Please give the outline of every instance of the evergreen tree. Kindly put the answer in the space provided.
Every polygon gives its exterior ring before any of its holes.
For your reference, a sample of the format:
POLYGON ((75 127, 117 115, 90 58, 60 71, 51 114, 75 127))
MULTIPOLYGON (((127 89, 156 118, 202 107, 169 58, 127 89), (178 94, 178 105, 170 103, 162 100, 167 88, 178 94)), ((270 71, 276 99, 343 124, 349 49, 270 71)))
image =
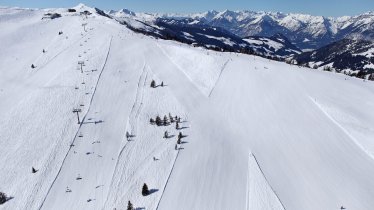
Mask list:
POLYGON ((155 88, 156 86, 156 84, 154 80, 152 80, 150 86, 150 87, 155 88))
POLYGON ((34 64, 32 64, 31 67, 33 70, 35 68, 34 64))
POLYGON ((148 187, 146 183, 145 182, 142 188, 142 195, 145 196, 149 195, 149 191, 148 187))
POLYGON ((5 193, 1 192, 0 193, 0 205, 6 202, 7 201, 7 197, 5 193))
POLYGON ((179 127, 179 124, 177 120, 176 124, 176 128, 178 131, 179 127))
POLYGON ((159 126, 161 125, 161 119, 158 115, 156 118, 156 125, 159 126))
POLYGON ((128 202, 127 210, 134 210, 133 204, 129 201, 128 202))
POLYGON ((175 147, 175 150, 178 150, 178 145, 176 143, 175 147))
POLYGON ((178 140, 182 138, 183 137, 182 132, 179 132, 178 136, 178 140))
POLYGON ((166 126, 168 123, 168 119, 166 115, 165 114, 163 121, 164 125, 166 126))
POLYGON ((32 168, 32 173, 35 173, 39 170, 36 170, 33 166, 32 168))
POLYGON ((150 124, 154 124, 155 122, 153 118, 150 118, 150 124))
POLYGON ((178 137, 177 144, 181 144, 181 139, 179 138, 178 137))
POLYGON ((165 86, 164 85, 163 81, 161 84, 161 87, 165 86))
POLYGON ((169 114, 169 118, 171 123, 175 122, 174 121, 174 120, 170 113, 169 114))

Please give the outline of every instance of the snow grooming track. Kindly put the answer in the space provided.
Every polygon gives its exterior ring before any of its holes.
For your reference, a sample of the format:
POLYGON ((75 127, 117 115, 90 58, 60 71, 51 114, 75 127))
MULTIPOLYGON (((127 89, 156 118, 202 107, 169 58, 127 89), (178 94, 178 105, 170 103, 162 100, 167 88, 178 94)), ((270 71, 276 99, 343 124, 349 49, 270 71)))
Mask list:
POLYGON ((137 88, 136 97, 134 103, 132 107, 128 121, 127 127, 131 126, 131 129, 127 129, 126 127, 126 131, 130 132, 130 135, 135 135, 136 137, 137 129, 137 124, 139 115, 142 108, 143 107, 144 93, 145 88, 147 80, 148 75, 148 71, 146 69, 145 62, 143 68, 140 78, 139 76, 139 79, 137 88), (136 111, 134 116, 134 112, 136 108, 136 106, 138 106, 136 111))
MULTIPOLYGON (((112 35, 109 42, 109 46, 108 48, 106 57, 102 68, 99 75, 93 91, 89 105, 87 111, 81 120, 81 122, 77 131, 70 145, 74 144, 74 143, 78 136, 80 130, 86 117, 88 112, 89 112, 92 102, 93 99, 98 85, 102 74, 105 68, 109 55, 111 47, 112 39, 113 38, 112 35)), ((70 146, 60 166, 58 171, 43 200, 39 208, 37 209, 41 210, 52 188, 57 179, 66 160, 72 148, 70 146)))
POLYGON ((246 210, 256 209, 275 210, 286 210, 282 202, 277 194, 268 181, 260 166, 258 161, 255 155, 251 152, 248 162, 248 171, 246 199, 246 210), (252 191, 254 191, 254 196, 250 196, 252 191), (251 200, 255 200, 251 206, 251 200))
POLYGON ((364 147, 360 144, 358 140, 354 137, 338 122, 329 114, 328 114, 322 106, 321 104, 317 103, 316 99, 309 97, 311 101, 315 104, 322 113, 338 127, 343 131, 343 133, 347 135, 354 143, 359 148, 367 154, 370 158, 374 159, 374 156, 364 147))
MULTIPOLYGON (((130 136, 131 135, 135 135, 137 131, 137 125, 136 127, 137 121, 137 117, 138 117, 141 110, 143 104, 144 88, 146 84, 148 73, 146 70, 146 66, 144 61, 143 68, 143 69, 138 81, 135 100, 131 110, 125 130, 129 131, 128 127, 130 126, 131 128, 130 136), (133 120, 132 117, 134 114, 135 108, 137 104, 140 104, 136 113, 133 120), (141 88, 141 83, 143 83, 143 88, 141 88), (142 78, 144 78, 144 82, 143 82, 142 82, 142 78), (139 98, 141 98, 140 103, 139 102, 139 98), (139 96, 139 95, 141 91, 141 96, 139 96), (134 125, 135 126, 131 126, 133 123, 134 125)), ((118 169, 119 162, 122 156, 123 152, 128 144, 128 142, 125 135, 124 135, 125 142, 122 148, 117 157, 117 159, 111 179, 110 190, 114 184, 114 177, 115 173, 118 169)), ((108 201, 108 198, 109 194, 108 194, 104 203, 104 206, 106 206, 108 201)), ((126 131, 125 134, 126 135, 126 131)))
POLYGON ((218 77, 208 96, 210 99, 210 97, 219 81, 223 72, 230 60, 231 59, 227 60, 224 64, 221 69, 218 77))
POLYGON ((180 149, 178 149, 177 154, 174 161, 171 169, 165 184, 163 189, 159 200, 157 204, 156 210, 158 210, 160 204, 162 199, 167 186, 169 182, 169 180, 171 176, 174 169, 175 164, 178 158, 180 151, 180 149))

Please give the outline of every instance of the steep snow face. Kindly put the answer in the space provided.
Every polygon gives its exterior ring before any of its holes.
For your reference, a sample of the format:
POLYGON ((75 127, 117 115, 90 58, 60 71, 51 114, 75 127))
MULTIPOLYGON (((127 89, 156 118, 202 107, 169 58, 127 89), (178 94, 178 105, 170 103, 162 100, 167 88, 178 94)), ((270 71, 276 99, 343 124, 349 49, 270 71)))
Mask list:
POLYGON ((86 16, 59 9, 62 18, 41 20, 46 10, 1 9, 0 37, 4 47, 0 48, 0 160, 3 164, 0 173, 0 191, 13 198, 0 205, 0 209, 125 209, 129 200, 137 208, 175 210, 205 209, 209 210, 242 209, 305 210, 346 208, 369 210, 374 206, 374 180, 373 137, 374 112, 370 112, 374 104, 374 84, 328 72, 313 71, 249 55, 214 52, 170 41, 159 40, 132 32, 116 21, 98 14, 95 9, 78 7, 95 13, 86 16), (160 127, 150 123, 157 115, 166 120, 160 127), (145 182, 151 191, 148 196, 141 196, 141 189, 145 182), (175 116, 182 118, 177 128, 175 116), (79 123, 74 109, 79 109, 79 123), (151 88, 150 83, 154 80, 157 87, 151 88), (181 131, 181 138, 178 145, 178 136, 181 131), (38 171, 32 173, 32 167, 38 171))

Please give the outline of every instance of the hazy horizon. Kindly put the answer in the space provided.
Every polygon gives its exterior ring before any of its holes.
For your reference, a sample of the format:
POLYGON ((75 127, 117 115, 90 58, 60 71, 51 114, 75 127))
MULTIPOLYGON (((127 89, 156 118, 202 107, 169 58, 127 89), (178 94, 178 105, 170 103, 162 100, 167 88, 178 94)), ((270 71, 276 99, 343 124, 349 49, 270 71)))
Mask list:
POLYGON ((348 16, 353 16, 373 11, 374 5, 374 1, 366 0, 360 0, 360 2, 351 0, 334 0, 327 2, 323 2, 322 0, 318 0, 311 2, 302 2, 295 0, 286 0, 282 2, 274 0, 262 1, 256 0, 249 2, 242 0, 236 0, 228 2, 221 1, 217 1, 213 4, 208 1, 191 0, 182 2, 174 0, 168 0, 161 2, 149 2, 149 0, 127 1, 119 1, 113 0, 105 1, 96 0, 90 1, 84 0, 80 1, 74 0, 58 0, 54 1, 40 0, 36 0, 31 2, 18 0, 5 0, 0 3, 0 6, 30 8, 66 8, 75 6, 82 3, 88 6, 95 7, 105 10, 114 10, 127 9, 135 12, 156 13, 170 13, 185 14, 205 12, 213 10, 218 11, 223 11, 227 10, 236 11, 245 11, 245 10, 258 12, 262 11, 269 12, 279 12, 287 14, 292 13, 303 14, 307 14, 315 16, 335 17, 348 16))

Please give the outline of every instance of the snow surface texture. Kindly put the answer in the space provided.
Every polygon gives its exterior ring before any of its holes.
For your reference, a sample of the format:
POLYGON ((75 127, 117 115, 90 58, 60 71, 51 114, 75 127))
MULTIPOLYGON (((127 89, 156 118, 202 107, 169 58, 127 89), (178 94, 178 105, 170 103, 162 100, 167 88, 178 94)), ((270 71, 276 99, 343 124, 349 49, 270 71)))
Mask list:
POLYGON ((61 10, 35 10, 8 8, 0 9, 0 109, 0 191, 14 198, 2 205, 0 209, 125 209, 129 200, 139 209, 181 210, 202 209, 210 210, 243 209, 311 210, 320 209, 339 209, 341 205, 349 209, 371 210, 374 205, 374 141, 374 113, 370 111, 374 105, 374 84, 334 73, 315 71, 257 57, 232 53, 219 53, 135 34, 113 20, 97 15, 93 9, 78 5, 77 11, 90 10, 93 14, 87 18, 61 10), (149 119, 170 114, 180 116, 182 120, 178 131, 174 124, 158 127, 149 123, 149 119), (45 12, 58 11, 63 17, 52 20, 41 20, 45 12), (147 183, 152 194, 142 197, 141 190, 143 183, 147 183), (180 131, 186 136, 175 151, 176 137, 180 131), (80 108, 81 124, 77 124, 74 108, 80 108), (150 88, 152 79, 159 85, 164 81, 164 87, 150 88), (79 61, 84 61, 83 74, 80 69, 79 61), (169 132, 170 138, 162 138, 165 131, 169 132), (39 171, 31 174, 32 166, 39 171), (133 135, 128 140, 125 132, 133 135))

